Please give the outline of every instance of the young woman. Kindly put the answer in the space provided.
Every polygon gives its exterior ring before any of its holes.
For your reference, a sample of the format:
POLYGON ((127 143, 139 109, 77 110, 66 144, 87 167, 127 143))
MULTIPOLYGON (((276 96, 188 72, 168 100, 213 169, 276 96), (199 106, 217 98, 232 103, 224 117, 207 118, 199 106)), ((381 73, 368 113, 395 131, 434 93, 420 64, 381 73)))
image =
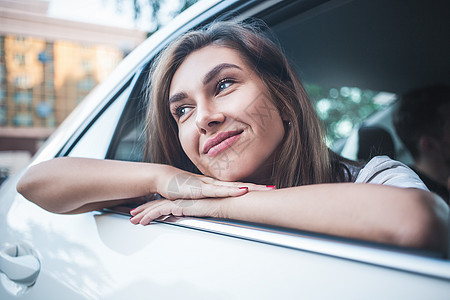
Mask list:
POLYGON ((177 216, 208 216, 257 222, 397 245, 442 250, 446 248, 448 208, 440 198, 429 192, 417 176, 404 165, 385 157, 376 157, 361 167, 334 154, 325 145, 319 120, 303 88, 279 47, 257 26, 231 22, 217 22, 206 28, 188 33, 176 40, 156 59, 150 81, 150 101, 147 126, 148 137, 146 162, 140 163, 74 158, 59 158, 39 164, 29 169, 18 184, 18 189, 25 197, 48 210, 59 213, 78 213, 136 201, 157 192, 163 198, 144 203, 131 211, 131 223, 144 225, 159 217, 171 214, 177 216))

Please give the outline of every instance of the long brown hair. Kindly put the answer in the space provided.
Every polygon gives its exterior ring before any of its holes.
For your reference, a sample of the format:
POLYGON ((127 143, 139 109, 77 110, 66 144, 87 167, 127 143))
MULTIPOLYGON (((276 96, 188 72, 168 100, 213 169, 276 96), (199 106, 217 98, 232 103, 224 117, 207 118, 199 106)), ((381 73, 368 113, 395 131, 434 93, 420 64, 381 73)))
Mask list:
POLYGON ((227 21, 217 22, 199 30, 188 32, 176 40, 163 51, 155 61, 152 68, 152 75, 149 82, 150 100, 146 123, 147 135, 146 159, 154 163, 168 164, 192 172, 199 172, 184 152, 179 141, 177 124, 171 115, 168 104, 170 86, 173 75, 189 54, 208 45, 222 46, 236 50, 261 79, 268 91, 271 100, 282 116, 290 122, 285 126, 286 130, 284 139, 276 152, 272 175, 273 184, 280 188, 309 184, 343 181, 348 181, 350 176, 344 174, 345 166, 339 162, 339 157, 329 150, 324 141, 321 123, 302 85, 288 62, 279 45, 268 36, 268 28, 260 22, 249 23, 227 21))

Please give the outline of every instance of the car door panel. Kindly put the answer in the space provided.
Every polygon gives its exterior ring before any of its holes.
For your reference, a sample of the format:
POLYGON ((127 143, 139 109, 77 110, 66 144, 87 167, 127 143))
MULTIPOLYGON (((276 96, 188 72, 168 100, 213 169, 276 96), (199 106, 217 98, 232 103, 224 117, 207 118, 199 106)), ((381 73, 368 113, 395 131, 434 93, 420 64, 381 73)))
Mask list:
POLYGON ((310 298, 330 298, 337 294, 346 298, 364 297, 372 291, 382 298, 391 299, 402 297, 413 299, 433 298, 444 299, 444 292, 450 292, 448 281, 435 279, 358 262, 281 247, 208 232, 161 223, 153 223, 148 226, 132 225, 126 216, 108 213, 93 212, 71 216, 49 213, 24 199, 16 199, 7 216, 9 241, 20 243, 34 250, 42 266, 37 282, 27 291, 22 291, 24 299, 45 299, 50 294, 65 295, 65 299, 122 299, 128 295, 156 297, 227 298, 268 298, 297 295, 310 298))

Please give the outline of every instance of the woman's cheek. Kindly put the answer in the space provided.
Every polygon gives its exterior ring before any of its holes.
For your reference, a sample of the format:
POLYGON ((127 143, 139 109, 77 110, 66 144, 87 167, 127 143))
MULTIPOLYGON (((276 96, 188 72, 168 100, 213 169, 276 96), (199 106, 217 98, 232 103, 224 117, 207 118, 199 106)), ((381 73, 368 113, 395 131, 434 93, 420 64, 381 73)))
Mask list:
POLYGON ((179 125, 179 139, 181 146, 185 153, 194 164, 198 161, 199 153, 199 138, 198 131, 194 128, 190 128, 189 126, 185 125, 179 125))

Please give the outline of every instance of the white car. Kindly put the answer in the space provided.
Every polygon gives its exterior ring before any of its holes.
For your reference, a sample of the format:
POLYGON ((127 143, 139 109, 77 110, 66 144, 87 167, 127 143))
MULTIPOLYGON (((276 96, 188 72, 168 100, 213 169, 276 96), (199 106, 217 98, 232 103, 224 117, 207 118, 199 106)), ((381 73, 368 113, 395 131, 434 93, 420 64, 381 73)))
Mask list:
MULTIPOLYGON (((237 221, 207 218, 171 218, 145 226, 136 226, 129 223, 128 207, 71 215, 53 214, 28 201, 15 191, 20 173, 3 183, 0 192, 0 299, 157 299, 161 298, 214 299, 259 299, 290 298, 313 299, 450 299, 450 263, 448 254, 422 251, 237 221)), ((54 133, 34 158, 32 164, 60 156, 70 156, 140 161, 143 153, 142 123, 145 106, 143 90, 147 78, 149 63, 165 45, 183 32, 217 19, 258 17, 266 21, 280 40, 304 81, 330 87, 355 86, 396 93, 430 82, 449 81, 449 1, 334 0, 270 1, 212 1, 199 2, 180 15, 168 25, 154 34, 125 59, 109 78, 94 90, 54 133)))

